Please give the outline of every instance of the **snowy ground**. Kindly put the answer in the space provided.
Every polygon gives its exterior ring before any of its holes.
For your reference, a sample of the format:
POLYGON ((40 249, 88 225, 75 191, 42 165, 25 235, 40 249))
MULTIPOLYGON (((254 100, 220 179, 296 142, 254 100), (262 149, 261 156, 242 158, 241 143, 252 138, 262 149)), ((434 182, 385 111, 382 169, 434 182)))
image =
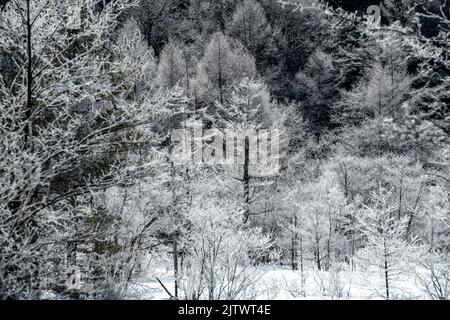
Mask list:
MULTIPOLYGON (((371 269, 361 272, 350 271, 330 272, 313 270, 305 272, 305 283, 303 293, 300 271, 295 271, 279 266, 264 266, 257 269, 263 273, 261 278, 254 287, 252 295, 254 299, 269 300, 334 299, 362 299, 367 300, 384 299, 384 281, 383 274, 379 270, 371 269)), ((129 299, 157 299, 169 299, 168 295, 157 281, 156 277, 162 281, 169 291, 173 293, 174 289, 172 271, 169 264, 165 266, 159 266, 151 265, 147 276, 136 280, 130 288, 129 299)), ((416 284, 414 275, 406 273, 401 277, 397 277, 395 281, 391 281, 391 299, 427 299, 426 295, 416 284)))

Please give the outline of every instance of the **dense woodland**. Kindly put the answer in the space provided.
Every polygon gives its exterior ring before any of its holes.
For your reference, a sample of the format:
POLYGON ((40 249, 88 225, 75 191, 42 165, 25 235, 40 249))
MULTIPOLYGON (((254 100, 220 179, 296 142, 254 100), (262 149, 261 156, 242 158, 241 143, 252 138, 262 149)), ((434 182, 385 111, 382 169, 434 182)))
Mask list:
POLYGON ((383 280, 372 288, 383 299, 399 299, 393 292, 397 278, 410 274, 427 299, 450 299, 450 2, 443 0, 330 1, 220 0, 0 0, 0 299, 38 299, 50 294, 60 298, 93 299, 127 298, 130 286, 151 269, 152 256, 164 256, 172 271, 171 287, 161 282, 170 299, 253 299, 254 287, 265 268, 286 268, 297 272, 300 280, 292 290, 298 298, 309 296, 305 281, 311 269, 328 273, 328 295, 340 299, 339 272, 364 272, 375 267, 383 280), (250 128, 257 132, 275 127, 279 132, 279 170, 269 174, 245 161, 233 164, 174 162, 171 155, 175 147, 171 135, 176 129, 203 128, 250 128), (380 6, 380 20, 366 9, 374 4, 380 6))

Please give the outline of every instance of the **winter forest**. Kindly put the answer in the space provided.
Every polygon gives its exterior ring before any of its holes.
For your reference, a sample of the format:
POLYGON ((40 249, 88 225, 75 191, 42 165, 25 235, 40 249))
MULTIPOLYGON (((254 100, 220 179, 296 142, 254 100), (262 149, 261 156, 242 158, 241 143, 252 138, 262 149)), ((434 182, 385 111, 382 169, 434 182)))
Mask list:
POLYGON ((450 299, 450 1, 444 0, 321 1, 311 0, 0 0, 0 299, 177 299, 181 300, 326 299, 450 299))

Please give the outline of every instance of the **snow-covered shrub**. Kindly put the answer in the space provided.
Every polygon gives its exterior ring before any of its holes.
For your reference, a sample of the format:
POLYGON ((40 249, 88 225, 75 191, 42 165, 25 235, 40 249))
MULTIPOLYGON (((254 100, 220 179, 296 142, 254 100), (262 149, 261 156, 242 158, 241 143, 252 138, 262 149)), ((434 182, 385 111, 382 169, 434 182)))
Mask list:
POLYGON ((348 299, 350 296, 351 285, 352 283, 352 279, 344 279, 343 275, 344 271, 342 264, 334 264, 330 269, 328 275, 328 296, 332 299, 348 299))
POLYGON ((235 209, 239 206, 229 203, 208 203, 204 205, 198 205, 192 208, 187 216, 190 222, 188 242, 188 252, 180 271, 180 286, 185 297, 189 299, 240 299, 247 298, 252 295, 251 289, 253 284, 260 278, 261 272, 254 267, 255 258, 268 253, 271 243, 270 237, 262 234, 260 229, 245 226, 242 222, 242 212, 235 209))
POLYGON ((306 297, 306 283, 308 274, 304 272, 304 276, 300 275, 299 278, 292 279, 288 279, 284 278, 283 281, 283 287, 293 298, 306 297))
POLYGON ((417 286, 426 293, 428 298, 434 300, 450 300, 450 259, 449 255, 441 252, 428 252, 425 250, 419 250, 421 256, 417 255, 414 271, 417 286))

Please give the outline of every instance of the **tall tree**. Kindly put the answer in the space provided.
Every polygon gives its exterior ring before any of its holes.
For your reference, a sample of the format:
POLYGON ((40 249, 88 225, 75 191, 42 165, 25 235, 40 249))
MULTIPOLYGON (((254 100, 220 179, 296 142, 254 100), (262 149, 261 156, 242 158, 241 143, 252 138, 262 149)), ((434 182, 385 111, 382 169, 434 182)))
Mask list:
POLYGON ((406 228, 406 219, 395 219, 395 212, 398 206, 391 203, 391 194, 380 187, 379 191, 373 194, 373 203, 364 210, 364 214, 358 217, 361 229, 367 240, 366 246, 357 253, 359 258, 368 265, 374 265, 382 270, 384 283, 381 285, 384 289, 384 298, 388 300, 392 298, 393 281, 402 273, 402 264, 414 250, 413 242, 404 239, 404 235, 406 228))
POLYGON ((298 72, 293 83, 293 90, 297 100, 302 101, 303 112, 304 116, 308 119, 311 124, 314 131, 318 134, 330 123, 330 109, 332 104, 335 100, 337 95, 337 85, 336 70, 331 56, 321 51, 317 51, 310 56, 308 62, 303 69, 298 72))
POLYGON ((225 151, 227 164, 231 166, 229 172, 240 183, 242 192, 239 196, 242 206, 245 222, 251 217, 271 211, 269 203, 262 195, 268 193, 274 187, 273 183, 280 170, 280 158, 283 135, 283 114, 277 111, 271 101, 267 87, 260 82, 246 78, 233 88, 229 101, 226 105, 216 104, 217 111, 214 123, 218 128, 225 128, 226 144, 225 151), (262 178, 268 178, 265 184, 258 180, 262 178))
POLYGON ((187 81, 189 81, 189 74, 187 68, 187 64, 182 50, 180 47, 180 45, 173 40, 170 40, 165 46, 162 51, 161 54, 158 67, 158 84, 161 88, 166 89, 173 89, 177 85, 185 87, 187 92, 188 88, 187 81))
POLYGON ((217 101, 222 105, 228 102, 230 90, 234 84, 245 77, 254 78, 256 74, 254 59, 242 46, 239 42, 234 41, 227 36, 220 32, 217 32, 212 35, 203 57, 199 64, 195 88, 195 94, 204 99, 210 103, 217 101))
POLYGON ((79 12, 79 25, 66 24, 74 5, 71 1, 36 0, 10 1, 0 12, 0 56, 7 54, 16 64, 10 70, 14 77, 0 77, 0 138, 3 152, 9 156, 2 157, 0 173, 1 187, 0 223, 2 231, 0 238, 2 253, 0 260, 0 297, 11 297, 21 294, 38 295, 45 272, 45 267, 50 258, 47 253, 60 241, 64 241, 68 231, 70 211, 73 197, 84 195, 96 190, 101 190, 136 176, 141 169, 128 170, 124 161, 129 151, 143 141, 132 130, 152 121, 162 109, 163 99, 156 103, 149 100, 145 109, 129 97, 135 85, 133 74, 143 74, 142 64, 123 64, 120 60, 124 47, 113 42, 109 35, 117 26, 118 17, 132 3, 128 1, 110 1, 100 9, 96 0, 85 1, 79 12))
POLYGON ((259 72, 266 80, 272 95, 275 97, 281 95, 283 84, 282 80, 284 71, 284 62, 283 51, 286 45, 284 38, 278 27, 272 28, 267 19, 264 8, 256 0, 247 0, 237 5, 233 15, 227 25, 227 33, 231 36, 239 40, 254 57, 257 68, 259 72))

